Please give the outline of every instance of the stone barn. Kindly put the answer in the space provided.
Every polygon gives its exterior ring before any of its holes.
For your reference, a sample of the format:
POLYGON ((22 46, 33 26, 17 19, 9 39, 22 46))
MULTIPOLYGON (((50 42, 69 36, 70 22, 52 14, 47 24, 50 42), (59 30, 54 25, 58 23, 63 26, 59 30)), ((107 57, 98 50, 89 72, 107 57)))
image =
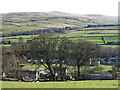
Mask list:
POLYGON ((40 68, 35 71, 33 71, 25 70, 21 71, 21 76, 23 80, 23 77, 25 81, 34 81, 38 80, 41 76, 44 76, 48 74, 48 73, 44 68, 40 68))

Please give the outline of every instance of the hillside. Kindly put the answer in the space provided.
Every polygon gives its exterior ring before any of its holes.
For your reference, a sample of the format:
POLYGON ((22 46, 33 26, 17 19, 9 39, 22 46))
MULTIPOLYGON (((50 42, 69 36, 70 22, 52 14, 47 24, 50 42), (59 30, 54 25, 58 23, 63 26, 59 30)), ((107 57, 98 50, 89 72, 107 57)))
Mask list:
POLYGON ((109 42, 117 42, 118 40, 118 26, 117 21, 118 21, 116 16, 108 16, 96 14, 80 14, 82 15, 76 14, 72 14, 55 11, 51 12, 28 12, 12 13, 8 13, 1 15, 3 16, 2 21, 2 35, 4 38, 2 39, 6 41, 17 42, 19 37, 23 37, 26 39, 24 40, 31 39, 30 37, 33 35, 37 35, 43 32, 45 32, 55 34, 62 36, 66 36, 72 40, 83 39, 91 42, 95 44, 104 44, 104 42, 102 39, 103 36, 104 38, 106 43, 109 42))
POLYGON ((12 13, 8 13, 1 15, 3 16, 2 21, 2 30, 3 34, 5 33, 9 34, 7 33, 14 33, 12 32, 16 33, 20 32, 29 31, 42 30, 50 28, 54 28, 71 27, 80 27, 78 28, 84 27, 88 25, 97 25, 116 24, 116 18, 113 23, 113 19, 115 17, 107 18, 106 17, 108 16, 98 15, 82 15, 72 14, 64 13, 55 11, 53 12, 30 12, 12 13), (104 19, 105 17, 106 19, 104 19))

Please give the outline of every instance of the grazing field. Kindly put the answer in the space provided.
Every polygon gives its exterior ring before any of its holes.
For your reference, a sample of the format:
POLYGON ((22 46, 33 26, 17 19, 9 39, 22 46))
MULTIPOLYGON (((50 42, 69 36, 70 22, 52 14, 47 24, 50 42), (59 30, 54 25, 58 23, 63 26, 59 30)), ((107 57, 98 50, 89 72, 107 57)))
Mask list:
MULTIPOLYGON (((61 36, 62 37, 63 36, 67 37, 71 40, 76 41, 80 39, 82 39, 90 42, 94 44, 104 44, 103 40, 102 39, 103 36, 106 43, 109 42, 117 42, 119 40, 118 36, 119 35, 114 33, 110 34, 112 33, 106 34, 101 33, 103 34, 92 34, 94 33, 90 34, 87 34, 87 31, 81 31, 83 32, 79 31, 73 31, 63 34, 55 34, 61 36)), ((4 40, 7 40, 12 42, 10 43, 18 42, 18 40, 20 37, 24 38, 25 42, 26 41, 33 38, 34 36, 38 36, 36 35, 21 35, 19 36, 5 37, 1 38, 4 40)), ((101 46, 108 47, 109 46, 114 47, 118 47, 118 45, 103 45, 101 46)))
POLYGON ((78 26, 83 27, 87 25, 91 25, 106 24, 111 24, 111 22, 98 20, 92 19, 89 18, 89 16, 85 17, 82 16, 78 17, 65 13, 62 13, 63 15, 59 15, 62 14, 58 12, 50 12, 46 13, 37 13, 37 17, 35 13, 26 13, 12 14, 12 13, 7 15, 3 15, 2 21, 2 25, 3 33, 19 32, 22 31, 28 31, 32 30, 45 29, 48 27, 59 27, 74 26, 78 26))
POLYGON ((118 88, 118 81, 116 80, 93 80, 89 81, 68 81, 64 82, 64 81, 59 82, 61 81, 55 82, 22 82, 8 81, 2 81, 2 88, 118 88))
MULTIPOLYGON (((112 70, 112 65, 101 65, 99 66, 88 66, 87 68, 90 70, 94 68, 102 68, 102 72, 105 73, 109 70, 112 70)), ((40 67, 41 68, 46 68, 44 66, 40 65, 33 65, 27 64, 29 65, 24 65, 26 66, 22 67, 23 70, 27 70, 34 71, 40 67)), ((68 67, 67 68, 68 73, 72 71, 73 73, 75 70, 75 68, 77 72, 77 67, 73 66, 70 66, 68 67)), ((82 68, 85 68, 83 67, 81 67, 81 72, 82 70, 82 68)))
MULTIPOLYGON (((23 37, 25 40, 26 41, 33 38, 30 36, 36 36, 36 34, 40 34, 40 32, 46 31, 46 32, 51 30, 51 28, 55 28, 57 30, 53 30, 52 33, 53 33, 60 36, 65 36, 74 41, 79 39, 83 39, 89 41, 94 44, 104 44, 102 37, 103 36, 105 40, 105 42, 117 42, 119 38, 118 37, 118 31, 120 26, 116 26, 117 23, 114 22, 110 20, 106 20, 107 17, 105 16, 99 16, 101 17, 104 17, 104 20, 99 18, 100 17, 98 16, 96 17, 95 15, 95 17, 91 15, 75 16, 74 15, 60 12, 47 12, 45 13, 41 12, 39 13, 14 13, 3 15, 2 24, 2 33, 4 37, 4 35, 6 36, 1 39, 6 39, 12 43, 17 42, 19 37, 23 37), (60 32, 60 27, 63 31, 64 32, 60 32), (109 25, 107 26, 102 26, 104 25, 109 25), (99 26, 94 26, 94 25, 98 25, 99 26)), ((105 47, 112 46, 112 47, 116 47, 119 45, 102 45, 105 47)), ((4 45, 7 46, 9 45, 4 45)))

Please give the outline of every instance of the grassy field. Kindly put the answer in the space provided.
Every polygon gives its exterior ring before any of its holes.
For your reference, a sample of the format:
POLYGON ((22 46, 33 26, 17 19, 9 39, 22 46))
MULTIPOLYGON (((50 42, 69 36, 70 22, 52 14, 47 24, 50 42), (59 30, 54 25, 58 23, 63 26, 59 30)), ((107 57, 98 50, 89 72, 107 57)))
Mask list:
MULTIPOLYGON (((102 39, 102 36, 104 36, 105 42, 110 42, 114 41, 114 42, 118 41, 119 38, 114 36, 118 36, 118 30, 120 26, 114 26, 98 27, 94 27, 84 28, 88 25, 102 25, 106 24, 107 25, 111 24, 110 22, 98 19, 93 19, 89 18, 89 16, 84 17, 82 16, 79 17, 71 16, 67 14, 67 17, 65 13, 62 13, 64 15, 59 15, 60 13, 58 12, 54 12, 54 14, 48 13, 38 13, 38 16, 34 15, 34 13, 21 13, 19 17, 19 14, 18 16, 14 14, 8 15, 8 17, 3 17, 2 22, 2 32, 3 34, 7 33, 7 34, 11 33, 15 33, 27 31, 45 30, 50 28, 51 27, 59 28, 72 27, 79 27, 76 29, 71 29, 73 30, 66 29, 64 34, 63 34, 60 33, 55 35, 65 36, 72 40, 85 39, 83 40, 89 41, 94 44, 104 44, 102 39), (110 37, 105 37, 108 36, 110 37)), ((12 42, 18 42, 18 38, 21 37, 23 37, 27 42, 27 39, 31 39, 31 36, 35 36, 33 35, 23 35, 25 36, 20 36, 4 37, 1 39, 7 39, 11 41, 12 42)), ((105 47, 111 46, 113 47, 117 47, 117 45, 102 45, 105 47)), ((6 45, 4 46, 9 46, 7 45, 6 45)))
POLYGON ((118 81, 116 80, 93 80, 89 81, 70 81, 62 82, 64 81, 58 82, 60 81, 54 82, 22 82, 8 81, 2 81, 2 88, 118 88, 118 81))
MULTIPOLYGON (((92 36, 92 34, 88 36, 91 36, 89 37, 85 37, 85 34, 83 38, 83 35, 81 38, 80 35, 78 37, 75 33, 75 35, 61 34, 63 35, 60 34, 60 36, 65 36, 69 38, 71 40, 76 41, 80 39, 83 39, 90 42, 94 44, 104 44, 103 39, 102 41, 102 36, 100 37, 96 37, 97 35, 96 36, 92 36)), ((6 39, 12 42, 12 43, 17 42, 18 42, 19 37, 23 37, 26 42, 28 39, 32 39, 31 36, 38 36, 36 35, 25 35, 23 36, 18 36, 8 37, 4 37, 2 38, 3 40, 6 39)), ((112 42, 110 41, 114 42, 112 41, 117 42, 118 41, 118 37, 114 37, 110 36, 112 37, 104 37, 105 42, 107 43, 108 42, 112 42)), ((117 47, 120 45, 101 45, 104 47, 117 47)), ((3 45, 6 46, 11 46, 9 45, 3 45)), ((57 35, 58 35, 58 34, 57 33, 57 35)), ((87 35, 86 34, 86 36, 87 36, 87 35)))
MULTIPOLYGON (((46 27, 58 27, 73 26, 78 26, 83 27, 87 25, 91 25, 106 24, 111 24, 108 22, 103 21, 101 22, 102 21, 92 19, 92 20, 86 17, 76 17, 68 16, 70 17, 66 16, 68 17, 62 16, 62 17, 58 15, 59 16, 55 17, 55 14, 52 18, 50 14, 47 15, 49 16, 44 15, 44 17, 40 15, 38 16, 30 16, 32 17, 27 16, 27 17, 23 14, 22 18, 21 16, 4 17, 3 15, 2 24, 3 33, 17 32, 24 31, 34 30, 41 29, 46 29, 46 27)), ((43 12, 42 14, 44 14, 43 12)))
MULTIPOLYGON (((92 70, 94 68, 102 68, 101 72, 105 73, 109 70, 112 70, 112 65, 101 65, 99 66, 89 66, 87 68, 86 66, 87 70, 92 70)), ((23 70, 27 70, 34 71, 40 67, 40 68, 44 68, 47 69, 42 65, 33 65, 27 64, 29 65, 24 65, 26 66, 22 67, 23 70)), ((77 67, 73 66, 69 66, 68 68, 67 66, 67 72, 70 73, 76 71, 77 71, 77 67)), ((80 71, 81 69, 81 72, 84 71, 84 67, 81 67, 80 71)))
MULTIPOLYGON (((94 35, 90 34, 89 37, 85 37, 89 35, 81 34, 78 35, 74 34, 71 35, 67 34, 59 34, 61 35, 57 34, 57 35, 61 36, 65 36, 69 38, 71 40, 76 41, 80 39, 83 39, 90 42, 94 44, 104 44, 103 40, 102 39, 102 34, 100 35, 101 34, 97 35, 99 34, 94 35), (81 35, 85 35, 83 36, 81 38, 81 35), (96 37, 96 36, 100 36, 101 37, 96 37)), ((17 42, 18 42, 19 37, 23 37, 26 42, 28 39, 32 39, 31 36, 38 36, 36 35, 26 35, 24 36, 18 36, 8 37, 4 37, 2 38, 3 40, 6 39, 12 42, 12 43, 17 42)), ((113 42, 117 42, 118 41, 118 37, 111 37, 113 36, 109 37, 104 37, 105 42, 108 43, 106 42, 111 42, 112 41, 113 42)), ((120 45, 101 45, 104 47, 110 47, 108 46, 113 47, 117 47, 120 45)), ((107 35, 108 34, 104 35, 107 36, 107 35)), ((4 45, 7 46, 9 45, 4 45)), ((114 34, 112 35, 114 36, 114 34)))

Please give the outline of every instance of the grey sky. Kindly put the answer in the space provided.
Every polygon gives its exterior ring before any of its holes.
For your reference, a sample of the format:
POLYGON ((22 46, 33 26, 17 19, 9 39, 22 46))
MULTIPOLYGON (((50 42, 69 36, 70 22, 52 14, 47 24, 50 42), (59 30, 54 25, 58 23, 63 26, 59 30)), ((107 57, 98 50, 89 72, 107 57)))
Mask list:
POLYGON ((113 16, 117 16, 118 14, 118 1, 120 0, 2 0, 1 2, 0 9, 0 13, 17 12, 40 12, 57 11, 70 13, 81 14, 100 14, 113 16))

